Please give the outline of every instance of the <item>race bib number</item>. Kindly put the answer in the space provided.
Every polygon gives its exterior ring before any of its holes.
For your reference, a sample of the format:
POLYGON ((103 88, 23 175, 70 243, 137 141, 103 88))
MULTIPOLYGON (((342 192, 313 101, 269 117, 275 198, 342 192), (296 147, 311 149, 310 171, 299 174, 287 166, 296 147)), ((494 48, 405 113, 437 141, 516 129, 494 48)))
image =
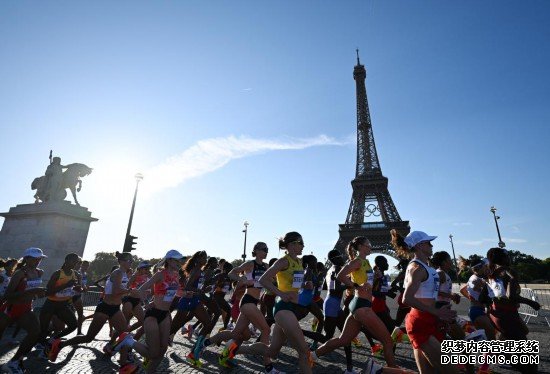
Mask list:
POLYGON ((255 275, 254 282, 254 287, 256 288, 260 288, 264 287, 260 284, 259 280, 260 278, 263 274, 261 274, 257 275, 259 274, 255 275))
POLYGON ((167 289, 165 294, 163 298, 163 301, 168 302, 172 302, 177 292, 177 288, 175 287, 171 287, 167 289))
POLYGON ((75 295, 75 292, 71 286, 70 288, 66 288, 56 293, 55 296, 58 297, 62 298, 67 297, 71 297, 75 295))
POLYGON ((439 277, 436 272, 436 274, 434 276, 434 287, 433 298, 436 299, 439 293, 440 284, 439 277))
POLYGON ((294 271, 293 273, 293 277, 292 288, 298 289, 302 287, 302 285, 304 278, 304 271, 294 271))
POLYGON ((42 279, 35 279, 31 280, 27 280, 26 285, 26 289, 30 289, 37 288, 42 286, 42 279))

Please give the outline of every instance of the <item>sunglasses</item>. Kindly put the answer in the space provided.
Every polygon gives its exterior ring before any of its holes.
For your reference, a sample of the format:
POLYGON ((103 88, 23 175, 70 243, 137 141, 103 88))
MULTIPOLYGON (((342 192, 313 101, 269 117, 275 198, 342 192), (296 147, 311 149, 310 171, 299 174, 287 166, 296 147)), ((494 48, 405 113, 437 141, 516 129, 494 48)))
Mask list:
POLYGON ((303 241, 304 240, 295 240, 297 241, 293 241, 288 244, 298 244, 303 246, 305 245, 303 241))
POLYGON ((264 248, 259 248, 258 250, 264 251, 264 252, 268 253, 268 248, 266 247, 264 248))

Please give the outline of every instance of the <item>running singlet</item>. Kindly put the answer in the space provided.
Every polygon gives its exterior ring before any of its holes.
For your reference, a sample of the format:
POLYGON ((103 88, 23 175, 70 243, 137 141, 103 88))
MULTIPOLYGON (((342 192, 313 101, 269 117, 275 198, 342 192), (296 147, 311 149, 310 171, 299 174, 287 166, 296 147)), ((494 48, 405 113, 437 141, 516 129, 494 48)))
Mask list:
POLYGON ((372 287, 374 279, 374 273, 368 260, 366 259, 361 259, 361 267, 351 273, 351 278, 352 282, 359 284, 357 285, 362 285, 368 282, 372 287))
MULTIPOLYGON (((113 294, 113 284, 111 280, 110 275, 109 278, 106 282, 104 291, 105 295, 109 295, 113 294)), ((129 279, 126 273, 123 273, 122 279, 121 280, 121 284, 122 288, 127 288, 127 287, 129 280, 129 279)))
MULTIPOLYGON (((442 275, 444 275, 446 280, 442 285, 440 282, 440 287, 439 291, 442 292, 446 293, 450 295, 452 292, 452 281, 448 274, 445 271, 437 269, 437 273, 441 280, 442 275)), ((438 292, 437 300, 440 301, 446 302, 450 302, 451 298, 450 297, 441 295, 438 292)))
POLYGON ((175 297, 180 286, 179 281, 179 275, 166 269, 161 272, 163 277, 161 282, 155 283, 153 287, 153 291, 155 296, 162 296, 162 300, 166 302, 172 302, 175 297))
MULTIPOLYGON (((66 301, 70 299, 76 294, 74 290, 72 285, 62 289, 58 291, 53 295, 48 296, 47 298, 52 301, 66 301)), ((76 280, 76 275, 74 271, 75 270, 71 270, 69 274, 66 274, 64 270, 61 269, 59 273, 59 277, 56 281, 54 287, 59 287, 68 284, 72 280, 76 280)))
POLYGON ((129 288, 134 289, 138 289, 138 288, 149 280, 149 275, 145 274, 146 275, 136 275, 134 278, 134 279, 130 285, 129 288))
POLYGON ((415 298, 437 299, 440 284, 439 281, 439 277, 436 270, 434 268, 430 267, 418 259, 414 259, 410 262, 415 262, 422 265, 425 269, 428 275, 428 277, 425 281, 421 282, 420 286, 415 294, 415 298))
POLYGON ((469 279, 467 283, 467 292, 471 297, 473 299, 477 301, 479 301, 480 293, 481 295, 481 290, 476 290, 477 286, 476 287, 476 283, 480 283, 483 285, 484 281, 483 279, 474 274, 469 278, 469 279))
POLYGON ((327 273, 325 280, 329 294, 330 296, 339 297, 341 298, 345 289, 345 288, 341 287, 341 282, 337 280, 337 275, 341 268, 333 265, 327 273))
POLYGON ((247 280, 254 280, 254 285, 252 286, 247 286, 247 288, 252 288, 252 287, 261 289, 262 288, 263 288, 261 284, 259 282, 260 277, 264 274, 267 269, 267 265, 265 263, 259 264, 254 260, 255 261, 252 261, 254 265, 253 270, 250 272, 245 273, 247 280))
POLYGON ((292 259, 289 255, 285 255, 285 257, 289 263, 289 267, 285 270, 277 273, 276 276, 278 287, 283 292, 293 291, 297 292, 301 288, 304 278, 304 271, 300 260, 296 260, 292 259))

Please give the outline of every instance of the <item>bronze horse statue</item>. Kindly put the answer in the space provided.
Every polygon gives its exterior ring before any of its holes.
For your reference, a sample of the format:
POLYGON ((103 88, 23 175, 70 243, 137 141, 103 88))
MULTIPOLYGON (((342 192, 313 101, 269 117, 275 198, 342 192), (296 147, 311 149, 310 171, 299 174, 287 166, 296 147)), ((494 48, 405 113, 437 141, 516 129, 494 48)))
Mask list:
POLYGON ((47 201, 51 200, 56 201, 63 201, 67 195, 66 188, 70 189, 75 203, 78 207, 80 205, 77 199, 76 192, 80 192, 82 187, 82 182, 80 178, 84 177, 90 174, 93 169, 81 163, 73 163, 63 167, 67 169, 63 172, 59 190, 47 193, 46 188, 46 177, 44 176, 38 177, 34 179, 31 185, 31 190, 36 190, 36 194, 34 195, 35 203, 42 201, 47 201), (45 199, 45 195, 50 197, 45 199))

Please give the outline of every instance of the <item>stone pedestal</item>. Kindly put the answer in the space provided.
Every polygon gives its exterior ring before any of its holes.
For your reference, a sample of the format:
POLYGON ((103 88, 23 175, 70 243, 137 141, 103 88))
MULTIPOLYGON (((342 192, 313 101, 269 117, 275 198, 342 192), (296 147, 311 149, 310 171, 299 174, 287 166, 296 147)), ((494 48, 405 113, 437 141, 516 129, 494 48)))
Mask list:
POLYGON ((20 258, 24 250, 29 247, 40 247, 48 257, 42 261, 39 267, 45 271, 45 279, 62 266, 66 254, 73 252, 82 256, 83 254, 91 222, 97 221, 86 208, 74 205, 67 201, 24 204, 13 207, 6 213, 0 213, 5 219, 0 234, 0 257, 20 258))

